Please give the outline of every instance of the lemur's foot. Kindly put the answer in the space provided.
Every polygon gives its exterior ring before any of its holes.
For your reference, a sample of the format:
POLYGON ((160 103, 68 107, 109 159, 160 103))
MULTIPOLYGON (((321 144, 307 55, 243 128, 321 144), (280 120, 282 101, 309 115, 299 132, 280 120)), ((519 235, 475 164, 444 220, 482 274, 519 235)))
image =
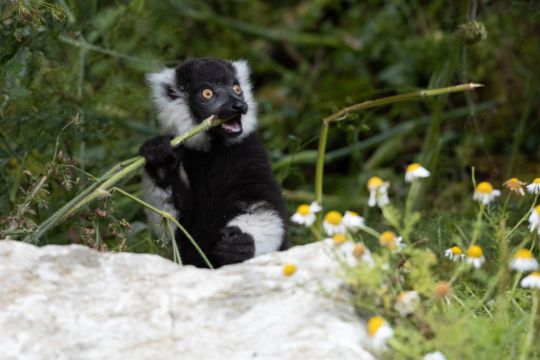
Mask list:
POLYGON ((221 240, 216 243, 213 250, 213 254, 218 262, 219 266, 230 264, 238 263, 254 257, 255 253, 255 246, 253 237, 246 233, 242 232, 240 228, 236 226, 230 226, 221 230, 221 240))
POLYGON ((179 158, 178 154, 171 146, 170 142, 173 136, 169 135, 163 135, 151 139, 145 142, 141 147, 138 153, 145 158, 148 166, 170 170, 174 169, 178 166, 179 158))

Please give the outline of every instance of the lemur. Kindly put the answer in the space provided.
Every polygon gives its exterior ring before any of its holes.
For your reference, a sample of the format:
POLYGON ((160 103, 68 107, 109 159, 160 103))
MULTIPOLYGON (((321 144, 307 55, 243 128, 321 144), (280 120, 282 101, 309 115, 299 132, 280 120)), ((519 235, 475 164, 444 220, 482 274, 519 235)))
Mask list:
MULTIPOLYGON (((197 242, 214 267, 241 262, 255 256, 287 248, 285 207, 280 188, 272 173, 266 151, 255 132, 257 125, 256 106, 249 77, 249 68, 245 61, 229 61, 218 59, 203 58, 186 61, 173 69, 169 68, 147 76, 158 113, 158 119, 166 134, 149 140, 140 147, 140 154, 146 158, 144 185, 145 198, 151 205, 172 213, 197 242), (184 133, 212 115, 229 121, 191 138, 178 148, 171 148, 170 141, 173 137, 184 133)), ((202 267, 207 267, 201 256, 180 230, 176 229, 175 238, 179 246, 182 263, 202 267)), ((154 213, 147 213, 150 222, 156 225, 160 223, 160 217, 154 213)))

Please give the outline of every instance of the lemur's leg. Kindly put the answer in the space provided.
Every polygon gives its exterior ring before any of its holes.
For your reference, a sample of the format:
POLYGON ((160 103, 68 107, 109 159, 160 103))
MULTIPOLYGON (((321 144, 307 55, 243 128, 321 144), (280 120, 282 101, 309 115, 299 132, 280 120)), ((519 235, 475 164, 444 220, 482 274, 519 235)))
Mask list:
MULTIPOLYGON (((181 165, 179 152, 171 147, 170 141, 173 137, 169 135, 164 135, 153 138, 144 143, 138 152, 146 159, 145 171, 146 169, 146 175, 143 179, 145 200, 153 206, 170 213, 176 218, 178 218, 178 212, 173 203, 173 191, 174 185, 188 179, 181 179, 181 165)), ((151 224, 155 231, 159 229, 158 225, 162 224, 162 218, 154 212, 147 209, 146 211, 151 224)), ((158 236, 162 234, 164 229, 161 229, 161 233, 156 231, 158 236)))
POLYGON ((253 257, 275 251, 280 250, 283 244, 285 236, 285 224, 279 213, 264 203, 257 203, 249 206, 245 212, 233 218, 221 232, 221 238, 214 245, 213 253, 220 266, 221 265, 236 263, 241 262, 253 257))

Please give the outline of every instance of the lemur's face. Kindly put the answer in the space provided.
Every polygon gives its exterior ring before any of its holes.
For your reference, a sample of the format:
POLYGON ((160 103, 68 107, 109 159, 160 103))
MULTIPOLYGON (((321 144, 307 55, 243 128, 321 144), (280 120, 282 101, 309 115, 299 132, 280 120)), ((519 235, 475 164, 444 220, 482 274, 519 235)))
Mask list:
POLYGON ((231 119, 219 127, 211 130, 215 132, 228 137, 238 137, 242 132, 242 116, 248 112, 248 105, 245 100, 242 88, 236 74, 236 70, 230 62, 214 59, 205 59, 187 62, 176 68, 176 77, 178 89, 185 94, 188 105, 195 121, 200 122, 212 115, 216 115, 221 119, 231 119))
POLYGON ((220 118, 229 119, 225 124, 195 136, 186 142, 184 146, 202 150, 207 149, 212 137, 224 138, 228 144, 240 143, 245 138, 254 131, 257 125, 256 110, 256 103, 253 97, 249 75, 249 68, 245 61, 230 61, 204 58, 191 60, 185 62, 174 69, 166 68, 159 72, 149 74, 147 78, 152 89, 153 98, 158 110, 158 117, 162 126, 166 132, 175 135, 183 134, 211 115, 216 115, 220 118))

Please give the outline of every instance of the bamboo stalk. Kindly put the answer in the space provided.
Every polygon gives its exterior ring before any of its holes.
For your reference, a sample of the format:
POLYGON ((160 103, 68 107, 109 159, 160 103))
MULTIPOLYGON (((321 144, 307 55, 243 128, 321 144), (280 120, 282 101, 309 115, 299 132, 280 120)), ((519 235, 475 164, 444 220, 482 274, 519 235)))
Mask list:
MULTIPOLYGON (((81 208, 99 197, 108 194, 108 190, 116 184, 130 175, 137 171, 145 165, 145 158, 138 156, 122 162, 114 166, 96 181, 78 195, 71 200, 38 226, 35 231, 24 239, 25 242, 29 242, 36 243, 44 234, 81 208)), ((210 116, 197 126, 185 133, 171 140, 171 146, 175 147, 183 143, 192 137, 226 121, 215 116, 210 116)))

